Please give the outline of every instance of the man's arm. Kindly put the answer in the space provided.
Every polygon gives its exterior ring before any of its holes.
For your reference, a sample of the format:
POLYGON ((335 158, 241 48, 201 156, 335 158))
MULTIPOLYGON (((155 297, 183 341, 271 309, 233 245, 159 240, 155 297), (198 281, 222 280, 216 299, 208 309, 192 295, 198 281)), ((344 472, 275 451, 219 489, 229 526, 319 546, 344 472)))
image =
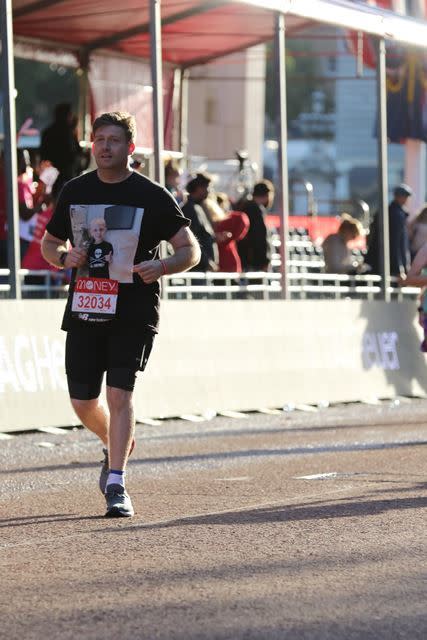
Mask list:
POLYGON ((87 253, 82 249, 75 247, 68 250, 66 241, 58 238, 46 231, 42 239, 41 246, 41 252, 46 261, 58 268, 62 268, 67 269, 74 268, 84 265, 87 259, 87 253), (61 263, 60 256, 65 253, 65 260, 61 263))
POLYGON ((156 260, 144 261, 133 266, 133 272, 138 274, 146 284, 150 284, 159 279, 162 275, 178 273, 186 271, 200 262, 200 247, 194 235, 188 227, 183 227, 168 241, 172 246, 174 251, 173 255, 161 260, 156 260))

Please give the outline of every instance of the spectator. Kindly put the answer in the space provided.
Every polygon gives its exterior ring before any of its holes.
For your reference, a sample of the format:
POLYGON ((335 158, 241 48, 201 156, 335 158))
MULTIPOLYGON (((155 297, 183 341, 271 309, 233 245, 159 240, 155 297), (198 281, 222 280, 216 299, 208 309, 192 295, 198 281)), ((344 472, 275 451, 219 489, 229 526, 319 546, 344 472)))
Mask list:
MULTIPOLYGON (((413 194, 411 189, 407 184, 402 184, 394 189, 394 199, 390 204, 388 209, 389 215, 389 238, 390 260, 390 274, 393 276, 401 276, 407 273, 410 263, 408 230, 407 227, 407 220, 408 214, 404 207, 408 199, 413 194)), ((371 268, 371 272, 377 274, 381 274, 380 256, 378 220, 380 220, 377 213, 371 225, 369 237, 368 249, 365 261, 371 268)))
POLYGON ((242 206, 242 211, 247 214, 250 224, 247 235, 238 243, 238 251, 241 259, 243 271, 268 271, 271 257, 271 246, 270 233, 265 220, 268 210, 272 205, 274 197, 274 188, 272 183, 268 180, 263 180, 255 184, 252 195, 242 206))
POLYGON ((25 149, 23 150, 19 149, 17 161, 18 175, 18 194, 20 225, 20 241, 21 263, 24 258, 33 237, 37 219, 37 214, 42 208, 45 199, 43 187, 36 192, 33 180, 33 170, 31 166, 29 152, 25 149))
MULTIPOLYGON (((240 240, 247 234, 249 226, 249 219, 245 213, 232 211, 226 212, 213 197, 209 197, 204 201, 203 206, 215 232, 218 246, 219 256, 219 271, 225 272, 240 273, 242 269, 241 261, 238 252, 236 243, 240 240)), ((223 206, 226 201, 224 194, 218 194, 223 206)))
POLYGON ((201 257, 200 262, 192 269, 195 271, 217 271, 219 258, 215 232, 201 204, 207 198, 211 177, 203 173, 198 173, 186 184, 186 189, 189 195, 186 203, 182 206, 182 210, 185 216, 191 220, 191 230, 199 241, 201 252, 201 257))
POLYGON ((178 164, 175 160, 171 159, 165 163, 165 186, 171 194, 172 194, 179 204, 183 202, 183 195, 180 183, 182 172, 178 164))
POLYGON ((419 250, 427 241, 427 203, 425 203, 416 217, 408 226, 411 256, 414 257, 419 250))
POLYGON ((354 273, 359 271, 359 265, 347 244, 360 236, 363 232, 363 227, 359 221, 346 213, 341 214, 341 221, 337 232, 329 235, 325 239, 322 246, 325 263, 325 272, 338 274, 345 273, 354 273))
POLYGON ((84 154, 79 145, 76 132, 76 120, 69 103, 62 103, 55 106, 54 114, 54 122, 47 128, 42 133, 40 152, 41 160, 48 160, 59 170, 59 175, 55 185, 55 190, 59 191, 65 182, 80 174, 82 159, 84 154))
POLYGON ((22 261, 22 267, 31 270, 49 270, 57 272, 62 276, 63 272, 59 271, 45 260, 41 254, 41 241, 45 231, 46 226, 50 219, 53 212, 54 203, 50 203, 48 207, 42 210, 37 216, 33 237, 26 253, 22 261))
POLYGON ((32 237, 25 255, 21 257, 22 267, 31 270, 48 270, 59 272, 61 280, 64 280, 62 270, 60 272, 46 261, 41 254, 41 241, 45 231, 46 226, 50 219, 54 208, 55 200, 53 193, 52 194, 55 181, 58 175, 58 171, 47 161, 43 161, 36 169, 38 174, 39 180, 38 186, 35 197, 43 197, 45 206, 41 208, 36 215, 34 220, 32 237))

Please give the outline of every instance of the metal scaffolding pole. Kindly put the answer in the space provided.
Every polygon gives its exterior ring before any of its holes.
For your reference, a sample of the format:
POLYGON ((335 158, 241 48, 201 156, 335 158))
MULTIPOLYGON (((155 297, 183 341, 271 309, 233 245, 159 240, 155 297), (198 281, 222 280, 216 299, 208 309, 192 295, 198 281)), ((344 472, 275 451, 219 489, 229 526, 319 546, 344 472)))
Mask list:
POLYGON ((289 201, 288 186, 287 141, 286 81, 285 46, 285 19, 283 14, 277 13, 275 17, 275 71, 274 75, 276 87, 276 130, 278 142, 278 169, 277 200, 280 219, 282 298, 290 299, 287 266, 288 252, 287 248, 288 234, 289 201))
POLYGON ((377 42, 377 87, 378 137, 378 174, 379 196, 379 217, 378 221, 381 276, 381 296, 384 301, 390 301, 390 294, 389 290, 390 282, 390 253, 389 230, 388 197, 388 169, 387 146, 387 122, 386 99, 386 60, 385 41, 381 37, 377 42))
POLYGON ((79 127, 80 139, 85 142, 90 142, 90 125, 89 102, 89 56, 84 50, 80 55, 78 72, 79 84, 79 103, 78 107, 79 113, 79 127))
POLYGON ((151 62, 151 74, 153 89, 153 132, 154 154, 154 172, 155 180, 163 185, 164 181, 163 158, 164 138, 163 129, 164 125, 163 120, 163 94, 162 61, 161 26, 161 9, 160 0, 150 0, 150 40, 151 62))
POLYGON ((189 81, 190 69, 181 69, 180 93, 179 106, 179 149, 183 156, 182 165, 184 168, 188 168, 188 110, 189 88, 189 81))
POLYGON ((1 0, 0 5, 1 68, 3 102, 4 136, 4 160, 8 233, 8 264, 10 272, 9 278, 10 290, 10 297, 14 299, 21 299, 21 285, 18 273, 20 266, 19 221, 19 212, 17 184, 16 133, 15 96, 12 14, 11 0, 1 0))

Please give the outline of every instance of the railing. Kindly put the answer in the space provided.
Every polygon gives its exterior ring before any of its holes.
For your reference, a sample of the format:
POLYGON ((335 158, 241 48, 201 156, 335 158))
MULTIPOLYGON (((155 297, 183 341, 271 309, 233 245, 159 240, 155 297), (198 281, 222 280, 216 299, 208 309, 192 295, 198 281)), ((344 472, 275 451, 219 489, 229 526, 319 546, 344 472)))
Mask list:
MULTIPOLYGON (((252 299, 269 300, 281 298, 281 274, 273 272, 228 273, 220 272, 187 272, 182 274, 163 276, 163 298, 175 300, 200 299, 228 300, 241 299, 252 299)), ((381 276, 366 274, 361 275, 329 274, 309 271, 310 268, 322 268, 323 261, 288 260, 289 291, 292 299, 356 299, 375 300, 381 297, 381 276)), ((32 271, 21 268, 20 273, 23 298, 63 298, 67 296, 69 286, 64 281, 64 272, 42 271, 32 271)), ((397 287, 397 278, 391 277, 389 291, 393 300, 414 299, 419 295, 421 289, 414 287, 397 287)), ((9 274, 8 269, 0 269, 0 298, 8 298, 10 289, 7 279, 9 274)))
MULTIPOLYGON (((67 296, 68 290, 68 285, 65 280, 66 277, 62 271, 36 270, 20 269, 18 273, 21 279, 21 289, 23 298, 62 298, 67 296)), ((10 286, 8 282, 9 274, 9 269, 0 269, 0 298, 9 298, 10 286)))

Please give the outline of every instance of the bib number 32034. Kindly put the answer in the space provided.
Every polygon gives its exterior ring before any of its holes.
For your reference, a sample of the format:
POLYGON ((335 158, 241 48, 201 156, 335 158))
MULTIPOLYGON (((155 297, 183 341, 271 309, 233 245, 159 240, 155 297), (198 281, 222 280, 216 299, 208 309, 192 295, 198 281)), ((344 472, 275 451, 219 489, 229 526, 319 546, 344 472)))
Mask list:
POLYGON ((111 319, 115 316, 118 296, 118 281, 105 278, 78 278, 75 284, 72 302, 72 309, 73 316, 85 321, 103 321, 111 319))

